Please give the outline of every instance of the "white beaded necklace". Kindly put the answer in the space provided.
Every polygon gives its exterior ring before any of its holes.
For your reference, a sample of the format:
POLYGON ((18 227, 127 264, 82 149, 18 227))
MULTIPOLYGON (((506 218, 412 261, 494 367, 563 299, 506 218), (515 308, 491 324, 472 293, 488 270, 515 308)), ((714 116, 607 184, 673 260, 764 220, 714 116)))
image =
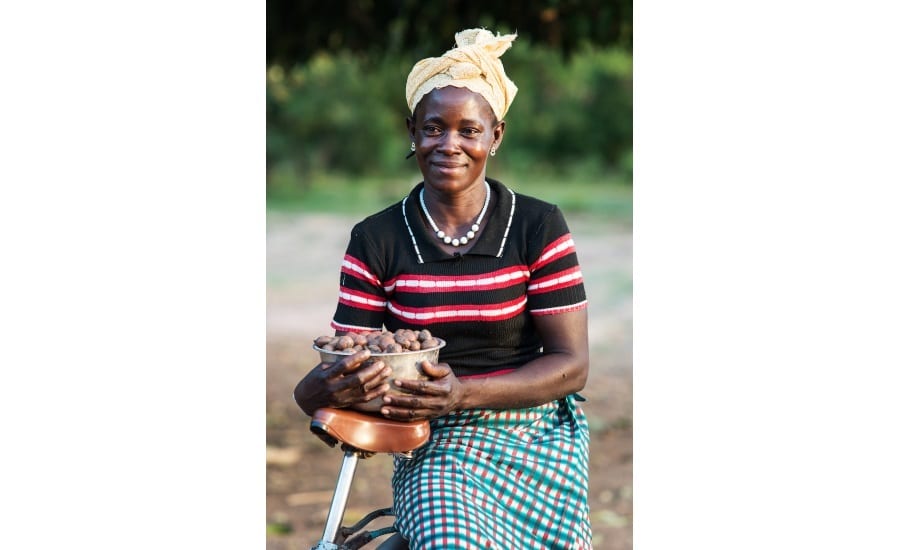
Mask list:
POLYGON ((439 239, 443 240, 444 244, 449 244, 456 247, 466 244, 475 237, 475 233, 480 229, 480 225, 488 207, 491 193, 490 187, 485 180, 486 195, 483 207, 476 221, 465 235, 457 238, 453 238, 445 234, 445 232, 439 229, 427 209, 424 199, 424 187, 420 191, 419 200, 424 213, 434 231, 439 239))

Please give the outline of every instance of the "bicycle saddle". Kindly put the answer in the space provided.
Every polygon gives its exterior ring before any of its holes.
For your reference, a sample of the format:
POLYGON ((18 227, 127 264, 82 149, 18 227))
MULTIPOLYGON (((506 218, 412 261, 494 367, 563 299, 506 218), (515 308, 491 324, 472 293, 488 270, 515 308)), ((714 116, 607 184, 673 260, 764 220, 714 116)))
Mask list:
POLYGON ((321 408, 314 412, 309 429, 332 447, 340 442, 359 450, 376 453, 403 453, 411 451, 425 444, 430 436, 430 424, 426 418, 409 422, 389 420, 384 418, 347 409, 321 408))

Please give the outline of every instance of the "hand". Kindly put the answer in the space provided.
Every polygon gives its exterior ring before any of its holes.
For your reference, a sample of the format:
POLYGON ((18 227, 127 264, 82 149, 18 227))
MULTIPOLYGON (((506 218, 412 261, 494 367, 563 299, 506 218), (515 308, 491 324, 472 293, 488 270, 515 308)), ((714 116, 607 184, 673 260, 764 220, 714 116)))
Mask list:
POLYGON ((311 416, 316 409, 324 407, 346 407, 371 400, 384 395, 389 389, 388 379, 392 371, 381 359, 365 365, 371 354, 370 350, 363 350, 333 363, 320 363, 314 368, 299 382, 294 391, 295 400, 304 412, 311 416))
POLYGON ((385 406, 381 408, 381 414, 389 419, 409 421, 419 419, 428 419, 444 415, 456 409, 461 396, 461 383, 455 376, 449 366, 445 362, 434 365, 427 361, 421 363, 423 373, 433 380, 394 380, 394 384, 410 394, 392 394, 384 397, 385 406))

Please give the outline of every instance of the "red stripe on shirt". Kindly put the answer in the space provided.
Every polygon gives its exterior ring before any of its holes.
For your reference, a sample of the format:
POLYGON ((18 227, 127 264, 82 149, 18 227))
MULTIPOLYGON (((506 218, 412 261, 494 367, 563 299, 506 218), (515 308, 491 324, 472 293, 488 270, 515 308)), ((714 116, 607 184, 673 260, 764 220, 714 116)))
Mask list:
POLYGON ((549 292, 583 283, 583 275, 578 265, 573 267, 532 281, 527 288, 528 294, 533 295, 549 292))
POLYGON ((586 309, 588 303, 586 299, 584 301, 569 305, 556 307, 537 309, 531 310, 530 313, 535 316, 547 315, 551 315, 576 311, 586 309))
POLYGON ((379 331, 383 329, 380 327, 367 327, 363 326, 342 324, 332 320, 331 327, 338 331, 349 332, 360 332, 379 331))
POLYGON ((486 291, 506 288, 527 281, 531 275, 526 265, 520 265, 476 275, 454 276, 401 275, 385 283, 385 292, 425 293, 471 291, 486 291))
POLYGON ((387 304, 384 298, 376 295, 348 289, 346 287, 340 286, 339 302, 346 305, 356 308, 377 311, 383 311, 387 304))
POLYGON ((562 257, 575 252, 573 240, 569 232, 549 244, 545 247, 537 261, 529 267, 532 273, 552 262, 557 260, 562 257))
POLYGON ((366 264, 348 254, 345 255, 342 263, 341 272, 347 274, 356 278, 364 280, 376 286, 381 286, 381 284, 377 277, 374 276, 366 264))
POLYGON ((505 302, 492 304, 462 305, 464 304, 433 307, 417 308, 399 306, 392 301, 388 302, 388 308, 393 315, 405 321, 413 323, 418 322, 422 324, 429 323, 477 321, 498 321, 512 318, 524 311, 527 300, 526 298, 519 298, 505 302))

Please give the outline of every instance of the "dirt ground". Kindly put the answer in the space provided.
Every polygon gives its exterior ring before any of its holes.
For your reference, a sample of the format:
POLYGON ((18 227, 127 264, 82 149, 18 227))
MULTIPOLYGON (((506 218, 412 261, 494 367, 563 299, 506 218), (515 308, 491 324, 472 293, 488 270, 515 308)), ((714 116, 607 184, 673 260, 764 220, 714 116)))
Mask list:
MULTIPOLYGON (((341 459, 341 450, 328 447, 308 431, 308 420, 292 401, 291 392, 297 381, 317 362, 317 354, 310 348, 313 337, 330 332, 329 323, 334 310, 340 261, 355 217, 321 214, 270 213, 267 222, 267 511, 267 550, 303 550, 311 548, 320 537, 341 459)), ((591 427, 590 498, 594 548, 609 550, 632 549, 632 241, 630 228, 603 223, 595 218, 567 216, 577 247, 589 299, 591 358, 591 374, 583 394, 589 399, 583 405, 591 427)), ((374 508, 391 506, 391 457, 378 455, 359 463, 344 522, 355 521, 374 508)))

